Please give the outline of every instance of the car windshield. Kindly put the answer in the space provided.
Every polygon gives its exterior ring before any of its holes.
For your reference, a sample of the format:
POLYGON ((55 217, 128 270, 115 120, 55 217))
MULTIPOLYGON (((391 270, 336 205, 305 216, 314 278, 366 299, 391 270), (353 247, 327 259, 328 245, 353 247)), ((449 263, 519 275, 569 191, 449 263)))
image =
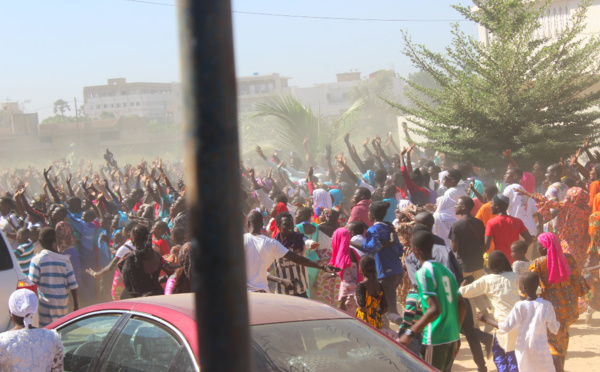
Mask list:
POLYGON ((366 370, 379 371, 428 371, 411 353, 402 349, 396 344, 363 323, 352 319, 337 319, 335 320, 321 320, 259 325, 251 327, 251 334, 255 365, 255 371, 362 371, 366 370))

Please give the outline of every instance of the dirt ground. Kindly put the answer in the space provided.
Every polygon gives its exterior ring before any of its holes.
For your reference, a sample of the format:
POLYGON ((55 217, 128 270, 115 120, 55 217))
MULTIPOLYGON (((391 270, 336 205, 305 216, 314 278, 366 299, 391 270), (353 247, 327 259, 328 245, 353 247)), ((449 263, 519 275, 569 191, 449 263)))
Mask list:
MULTIPOLYGON (((577 323, 571 326, 570 331, 570 341, 567 358, 565 366, 565 370, 569 372, 588 372, 597 371, 600 367, 600 312, 593 313, 593 319, 590 327, 585 324, 584 316, 582 315, 577 323)), ((476 366, 472 359, 472 356, 465 338, 461 335, 461 349, 455 361, 452 371, 476 371, 476 366)), ((489 371, 496 371, 492 358, 485 360, 489 371)))

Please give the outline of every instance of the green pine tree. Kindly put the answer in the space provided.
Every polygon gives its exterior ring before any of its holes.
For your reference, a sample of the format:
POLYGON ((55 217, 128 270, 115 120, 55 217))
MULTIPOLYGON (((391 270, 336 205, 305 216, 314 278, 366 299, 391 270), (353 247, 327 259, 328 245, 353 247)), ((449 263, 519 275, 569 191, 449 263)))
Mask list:
POLYGON ((420 127, 414 130, 428 139, 427 147, 441 151, 457 159, 471 160, 481 166, 493 166, 502 160, 501 151, 511 148, 515 157, 524 161, 535 160, 555 161, 560 157, 573 152, 586 136, 593 135, 594 123, 600 116, 600 112, 596 107, 600 101, 600 83, 599 65, 600 43, 597 37, 581 37, 590 1, 582 1, 580 6, 571 13, 569 20, 555 36, 540 35, 540 18, 549 8, 553 1, 503 0, 474 0, 476 8, 453 6, 464 18, 482 25, 489 31, 490 41, 487 45, 462 32, 457 24, 453 26, 453 44, 446 48, 446 53, 436 53, 424 46, 415 43, 407 33, 403 32, 404 52, 416 67, 432 76, 440 89, 424 87, 413 80, 407 80, 409 104, 388 102, 420 127))

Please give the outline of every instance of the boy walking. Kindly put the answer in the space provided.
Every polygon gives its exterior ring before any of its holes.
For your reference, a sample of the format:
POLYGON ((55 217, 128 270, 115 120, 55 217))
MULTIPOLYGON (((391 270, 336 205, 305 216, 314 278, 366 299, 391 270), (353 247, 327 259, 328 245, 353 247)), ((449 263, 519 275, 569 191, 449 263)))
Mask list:
POLYGON ((415 277, 424 314, 412 327, 406 330, 399 340, 405 346, 410 345, 412 338, 418 335, 423 331, 423 345, 421 349, 421 354, 424 360, 443 372, 450 372, 457 351, 460 328, 465 315, 466 307, 464 300, 458 290, 458 286, 452 273, 441 264, 433 260, 432 252, 433 244, 433 235, 426 231, 418 231, 413 234, 411 242, 413 249, 413 253, 420 262, 422 266, 416 273, 415 277))
POLYGON ((533 272, 527 272, 520 277, 520 290, 527 296, 525 300, 516 303, 505 322, 499 323, 480 314, 478 316, 480 320, 498 328, 503 332, 508 332, 515 328, 519 329, 515 350, 519 371, 556 371, 553 359, 548 347, 548 331, 556 334, 560 326, 555 314, 553 305, 548 301, 538 297, 536 292, 539 285, 539 276, 533 272))
POLYGON ((40 230, 39 241, 43 248, 41 252, 32 259, 29 271, 29 279, 38 286, 39 302, 39 321, 40 327, 44 327, 53 321, 67 314, 68 314, 68 290, 71 290, 75 310, 79 309, 77 294, 77 290, 78 286, 71 263, 68 257, 56 251, 56 233, 53 228, 47 227, 40 230))

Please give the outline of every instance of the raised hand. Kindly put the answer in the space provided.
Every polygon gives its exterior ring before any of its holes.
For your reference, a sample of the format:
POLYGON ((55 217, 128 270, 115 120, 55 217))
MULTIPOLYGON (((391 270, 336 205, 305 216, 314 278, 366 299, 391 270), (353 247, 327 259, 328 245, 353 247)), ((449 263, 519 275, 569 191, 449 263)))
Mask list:
POLYGON ((257 145, 255 149, 257 154, 262 158, 264 159, 266 158, 260 147, 260 146, 257 145))
POLYGON ((511 149, 507 149, 505 150, 504 150, 502 154, 503 154, 503 156, 507 158, 511 156, 512 153, 511 149))
POLYGON ((369 142, 369 138, 368 136, 364 142, 363 141, 363 145, 365 148, 368 144, 369 142))
POLYGON ((272 179, 272 174, 273 170, 274 169, 270 168, 267 176, 267 179, 272 179))
POLYGON ((416 145, 415 143, 411 143, 409 147, 407 152, 411 152, 414 148, 416 145))
POLYGON ((347 144, 349 142, 350 134, 351 133, 346 133, 344 136, 344 140, 347 144))
POLYGON ((588 137, 587 136, 583 145, 583 149, 586 150, 589 148, 589 144, 590 138, 588 137))
POLYGON ((473 179, 470 183, 469 187, 471 191, 474 191, 475 189, 475 180, 473 179))
POLYGON ((303 145, 306 146, 309 140, 309 136, 306 136, 306 137, 303 142, 303 145))
POLYGON ((48 175, 50 171, 52 168, 52 166, 51 166, 47 169, 44 168, 43 173, 45 179, 48 179, 48 175))
POLYGON ((409 150, 405 147, 404 147, 401 152, 401 155, 404 156, 408 151, 409 150))
POLYGON ((255 170, 252 168, 248 168, 247 173, 248 171, 248 177, 252 178, 250 179, 255 179, 255 170))
POLYGON ((309 179, 312 178, 314 171, 313 167, 311 164, 309 167, 308 175, 309 179))
POLYGON ((68 183, 69 185, 72 179, 72 175, 70 172, 66 180, 67 185, 68 183))
POLYGON ((389 147, 392 141, 392 133, 390 132, 388 132, 388 135, 386 141, 386 146, 388 146, 389 147))

